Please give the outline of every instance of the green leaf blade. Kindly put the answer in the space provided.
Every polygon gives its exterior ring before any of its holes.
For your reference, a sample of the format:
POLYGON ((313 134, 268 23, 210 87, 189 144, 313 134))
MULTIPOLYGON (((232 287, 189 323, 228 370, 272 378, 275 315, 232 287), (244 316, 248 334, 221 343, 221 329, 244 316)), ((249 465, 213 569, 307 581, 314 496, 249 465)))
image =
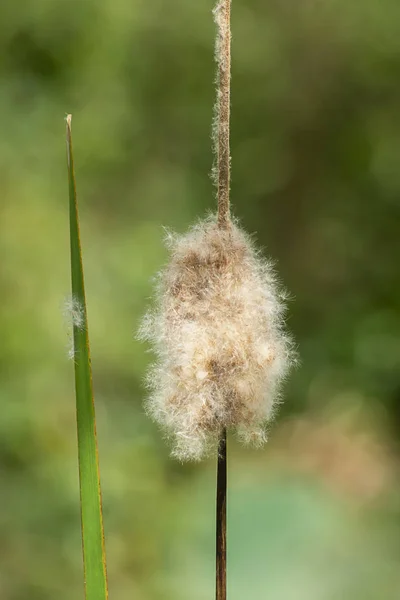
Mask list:
POLYGON ((76 188, 72 148, 71 115, 67 115, 66 121, 67 163, 68 168, 71 266, 72 301, 79 314, 79 319, 73 319, 73 332, 78 450, 83 552, 85 587, 85 600, 107 600, 108 596, 104 535, 97 441, 94 400, 93 396, 90 352, 80 236, 76 188))

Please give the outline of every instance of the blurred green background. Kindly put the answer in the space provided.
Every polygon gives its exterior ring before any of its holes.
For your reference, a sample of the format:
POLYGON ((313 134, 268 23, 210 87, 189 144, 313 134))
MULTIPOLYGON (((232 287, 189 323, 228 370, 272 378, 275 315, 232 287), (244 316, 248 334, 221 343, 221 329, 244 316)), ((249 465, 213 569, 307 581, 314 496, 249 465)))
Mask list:
MULTIPOLYGON (((151 278, 166 260, 162 226, 182 231, 216 204, 209 174, 212 161, 210 137, 214 88, 212 1, 164 0, 4 0, 0 5, 0 187, 0 295, 0 599, 5 600, 67 600, 83 597, 73 375, 61 306, 70 289, 68 221, 64 114, 72 112, 102 477, 110 594, 112 600, 199 600, 214 598, 214 461, 183 466, 171 460, 159 430, 143 415, 143 374, 151 356, 133 337, 151 292, 151 278)), ((235 214, 278 264, 281 277, 292 295, 288 323, 297 341, 302 363, 286 385, 285 400, 264 451, 250 451, 229 440, 229 599, 239 600, 395 600, 400 591, 400 278, 400 5, 398 0, 268 0, 233 0, 232 155, 232 199, 235 214)))

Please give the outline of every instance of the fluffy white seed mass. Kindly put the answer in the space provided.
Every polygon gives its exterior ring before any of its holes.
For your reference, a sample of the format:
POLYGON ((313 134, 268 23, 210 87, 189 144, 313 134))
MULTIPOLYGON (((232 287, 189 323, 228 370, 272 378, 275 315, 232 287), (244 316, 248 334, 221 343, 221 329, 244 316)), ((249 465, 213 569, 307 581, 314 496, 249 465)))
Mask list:
POLYGON ((73 334, 73 327, 76 327, 81 330, 84 326, 84 310, 82 305, 78 299, 74 296, 70 296, 65 299, 63 307, 63 315, 67 333, 68 341, 68 357, 71 361, 75 359, 75 352, 73 334))
POLYGON ((157 358, 146 377, 150 395, 147 401, 147 411, 164 429, 173 442, 173 455, 182 460, 199 460, 211 450, 216 450, 221 430, 226 427, 235 429, 244 442, 259 445, 266 441, 266 424, 271 419, 278 396, 280 384, 292 361, 292 348, 290 340, 283 330, 284 295, 278 291, 271 264, 265 261, 254 248, 249 238, 235 223, 224 229, 219 229, 214 219, 205 219, 181 236, 168 236, 167 241, 171 255, 169 264, 159 276, 155 308, 146 315, 140 330, 140 337, 151 342, 157 358))

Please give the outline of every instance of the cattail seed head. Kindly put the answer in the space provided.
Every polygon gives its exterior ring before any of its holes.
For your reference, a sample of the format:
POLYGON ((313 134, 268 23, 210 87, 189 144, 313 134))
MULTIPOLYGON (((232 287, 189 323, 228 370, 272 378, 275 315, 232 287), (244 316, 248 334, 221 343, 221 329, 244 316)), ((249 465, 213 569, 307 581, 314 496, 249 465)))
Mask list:
POLYGON ((147 401, 147 410, 173 440, 173 455, 180 459, 199 459, 217 447, 222 428, 234 428, 244 442, 260 445, 266 440, 265 425, 271 418, 281 382, 293 360, 292 343, 283 330, 283 296, 278 292, 274 274, 270 263, 261 258, 247 235, 233 222, 226 228, 219 228, 214 219, 205 219, 181 236, 169 236, 168 243, 171 254, 170 263, 159 276, 155 309, 146 314, 138 336, 151 342, 157 358, 146 377, 150 395, 147 401))

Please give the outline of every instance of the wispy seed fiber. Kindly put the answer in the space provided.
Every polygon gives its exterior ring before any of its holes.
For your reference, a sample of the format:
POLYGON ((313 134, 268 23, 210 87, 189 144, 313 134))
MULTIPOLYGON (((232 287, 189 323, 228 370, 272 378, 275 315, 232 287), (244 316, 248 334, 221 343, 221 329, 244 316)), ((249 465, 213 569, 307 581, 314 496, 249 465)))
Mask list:
POLYGON ((260 445, 266 441, 266 424, 271 419, 279 393, 280 384, 293 360, 292 343, 283 330, 284 296, 278 289, 271 264, 262 258, 247 235, 234 223, 227 228, 219 228, 213 217, 200 222, 183 236, 169 236, 170 262, 159 277, 154 308, 144 317, 139 336, 151 342, 156 356, 156 362, 150 369, 147 379, 150 395, 147 401, 147 411, 164 429, 173 442, 173 455, 182 460, 197 460, 217 448, 219 437, 223 428, 234 428, 244 442, 260 445))

